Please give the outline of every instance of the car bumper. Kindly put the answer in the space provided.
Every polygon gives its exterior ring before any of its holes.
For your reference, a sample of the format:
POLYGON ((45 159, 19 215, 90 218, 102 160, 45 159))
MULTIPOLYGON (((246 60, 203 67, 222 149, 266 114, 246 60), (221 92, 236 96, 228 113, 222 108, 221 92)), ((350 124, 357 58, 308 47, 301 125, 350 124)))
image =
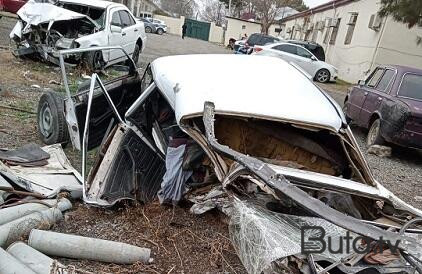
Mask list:
POLYGON ((331 73, 330 80, 332 82, 337 82, 335 81, 339 78, 338 77, 337 73, 331 73))

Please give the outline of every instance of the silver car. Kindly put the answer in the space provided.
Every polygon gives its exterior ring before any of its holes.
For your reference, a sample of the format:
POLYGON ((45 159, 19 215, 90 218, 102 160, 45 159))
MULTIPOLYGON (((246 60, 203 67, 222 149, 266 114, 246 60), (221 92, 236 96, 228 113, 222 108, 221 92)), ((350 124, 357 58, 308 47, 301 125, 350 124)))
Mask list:
POLYGON ((313 54, 310 51, 303 47, 295 44, 289 43, 275 43, 270 45, 260 46, 255 46, 253 52, 255 54, 278 57, 293 63, 297 65, 301 68, 315 80, 323 83, 331 81, 336 81, 338 72, 337 68, 325 62, 320 60, 313 54))

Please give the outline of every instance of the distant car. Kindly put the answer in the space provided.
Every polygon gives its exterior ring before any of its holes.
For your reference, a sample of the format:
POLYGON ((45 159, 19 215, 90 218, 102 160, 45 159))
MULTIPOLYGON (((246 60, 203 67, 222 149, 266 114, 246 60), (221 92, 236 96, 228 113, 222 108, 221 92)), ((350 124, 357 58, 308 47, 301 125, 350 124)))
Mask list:
POLYGON ((333 66, 325 62, 320 60, 313 54, 308 50, 301 46, 293 44, 287 43, 275 43, 265 46, 255 46, 253 50, 255 54, 266 55, 271 55, 285 60, 289 62, 293 62, 300 67, 307 73, 316 81, 325 83, 331 81, 336 81, 337 77, 338 70, 333 66))
POLYGON ((144 23, 145 28, 145 32, 148 33, 156 33, 157 30, 155 24, 154 24, 149 20, 148 20, 145 18, 138 18, 136 19, 144 23))
POLYGON ((147 20, 149 20, 154 25, 156 29, 155 33, 162 35, 162 34, 167 32, 167 26, 164 21, 158 19, 152 18, 147 18, 147 20))
POLYGON ((4 11, 10 12, 13 13, 17 13, 17 11, 28 1, 26 0, 2 0, 1 3, 1 5, 4 11))
POLYGON ((318 58, 318 60, 323 61, 325 61, 325 52, 322 46, 317 43, 309 41, 293 40, 287 40, 286 42, 293 44, 299 45, 307 49, 308 50, 318 58))
POLYGON ((367 140, 367 145, 381 144, 388 142, 402 146, 422 149, 422 70, 408 67, 393 65, 395 66, 378 66, 365 81, 361 80, 358 85, 351 88, 345 100, 344 111, 347 118, 354 121, 357 125, 369 129, 367 140))
POLYGON ((235 53, 246 54, 251 54, 252 50, 254 46, 261 46, 278 42, 282 41, 281 40, 281 39, 268 35, 258 33, 254 33, 249 36, 244 42, 240 42, 236 45, 235 43, 235 53), (238 47, 236 46, 239 45, 238 47))

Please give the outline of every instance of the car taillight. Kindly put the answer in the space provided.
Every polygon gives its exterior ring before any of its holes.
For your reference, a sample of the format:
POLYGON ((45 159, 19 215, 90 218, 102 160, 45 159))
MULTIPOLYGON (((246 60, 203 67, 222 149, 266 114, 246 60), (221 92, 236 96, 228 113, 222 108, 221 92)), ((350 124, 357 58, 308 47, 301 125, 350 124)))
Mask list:
POLYGON ((254 50, 255 53, 258 52, 262 51, 264 49, 257 47, 255 47, 254 50))

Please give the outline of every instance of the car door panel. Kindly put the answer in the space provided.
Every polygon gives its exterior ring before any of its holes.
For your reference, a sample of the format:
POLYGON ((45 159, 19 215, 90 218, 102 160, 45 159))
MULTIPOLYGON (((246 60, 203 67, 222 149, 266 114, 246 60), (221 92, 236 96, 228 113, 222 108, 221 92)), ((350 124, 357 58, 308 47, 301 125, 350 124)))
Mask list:
POLYGON ((123 45, 122 45, 126 52, 130 55, 134 52, 135 45, 137 40, 136 37, 139 30, 134 19, 131 16, 127 10, 120 10, 119 12, 122 25, 122 41, 123 45))
MULTIPOLYGON (((118 8, 110 11, 110 19, 108 27, 109 29, 109 46, 122 46, 124 49, 123 28, 121 33, 119 32, 112 32, 111 30, 111 26, 113 25, 121 28, 122 26, 118 8)), ((109 52, 109 56, 108 61, 113 62, 118 59, 123 57, 124 53, 120 50, 110 50, 109 52)))
POLYGON ((352 90, 349 95, 349 98, 347 102, 347 115, 352 119, 359 125, 361 124, 359 120, 359 116, 367 95, 369 91, 365 90, 364 86, 357 86, 352 88, 352 90))
POLYGON ((364 127, 369 127, 369 123, 373 113, 375 113, 379 108, 383 100, 385 100, 388 95, 386 93, 394 75, 394 71, 387 69, 383 69, 382 75, 380 79, 378 80, 376 85, 372 87, 367 87, 368 92, 361 111, 360 114, 359 119, 364 127))

